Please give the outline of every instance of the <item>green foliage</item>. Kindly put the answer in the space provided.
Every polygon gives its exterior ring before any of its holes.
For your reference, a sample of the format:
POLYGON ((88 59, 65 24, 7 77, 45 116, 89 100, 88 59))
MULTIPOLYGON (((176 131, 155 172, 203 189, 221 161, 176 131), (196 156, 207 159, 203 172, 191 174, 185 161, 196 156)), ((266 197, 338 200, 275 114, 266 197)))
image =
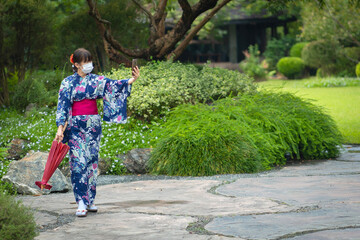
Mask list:
MULTIPOLYGON (((61 66, 65 63, 69 63, 69 56, 79 47, 83 47, 92 52, 95 71, 105 71, 111 68, 115 64, 111 64, 105 51, 102 35, 100 34, 99 29, 94 18, 88 14, 89 8, 84 0, 77 10, 62 14, 62 19, 61 23, 58 27, 59 31, 59 38, 56 46, 58 50, 51 53, 51 59, 57 60, 52 64, 57 64, 61 66)), ((139 15, 138 8, 135 4, 124 1, 110 0, 108 1, 97 1, 97 7, 99 12, 103 18, 111 22, 111 32, 114 38, 120 40, 121 45, 128 48, 144 48, 148 47, 147 39, 149 35, 148 24, 147 20, 139 15)), ((72 70, 68 64, 68 70, 72 70)))
POLYGON ((248 55, 246 55, 246 59, 240 63, 240 69, 244 71, 245 74, 256 79, 261 79, 265 78, 266 74, 265 70, 262 66, 260 60, 260 52, 257 45, 249 45, 248 55))
POLYGON ((284 74, 287 78, 292 79, 297 78, 301 76, 305 67, 305 63, 304 62, 301 58, 295 57, 283 57, 285 58, 281 58, 277 64, 277 68, 280 73, 284 74))
POLYGON ((321 69, 325 72, 323 73, 329 73, 329 74, 334 72, 336 68, 336 64, 337 54, 336 49, 338 49, 338 47, 336 43, 328 41, 322 40, 318 40, 320 41, 315 41, 310 43, 303 48, 302 53, 302 59, 304 60, 305 64, 311 67, 318 68, 323 68, 321 69))
POLYGON ((36 227, 36 223, 31 208, 24 206, 21 202, 17 201, 14 197, 0 192, 0 233, 1 239, 5 240, 22 239, 33 239, 37 236, 36 227))
POLYGON ((127 124, 110 124, 103 122, 102 128, 103 136, 101 139, 100 152, 100 157, 109 161, 110 161, 110 166, 106 173, 112 175, 121 175, 127 173, 127 171, 123 164, 123 162, 119 155, 125 154, 132 149, 137 148, 150 148, 152 138, 151 133, 153 128, 160 123, 153 122, 152 124, 146 123, 136 119, 129 117, 127 124))
POLYGON ((319 6, 317 1, 307 1, 303 6, 301 13, 301 17, 303 24, 302 38, 309 41, 321 40, 325 40, 339 43, 343 46, 349 46, 356 45, 356 41, 360 40, 360 8, 354 6, 353 1, 343 0, 326 0, 326 5, 322 7, 319 6))
MULTIPOLYGON (((31 142, 25 146, 26 151, 32 150, 37 151, 49 151, 57 130, 55 122, 55 116, 56 108, 36 108, 31 111, 26 118, 21 114, 14 110, 0 108, 0 147, 6 147, 12 139, 19 138, 27 140, 31 142)), ((165 120, 161 119, 157 122, 145 123, 129 116, 127 124, 110 124, 103 122, 102 127, 102 131, 103 135, 100 144, 100 157, 111 162, 107 174, 125 174, 126 170, 119 155, 124 154, 134 148, 147 148, 151 147, 152 136, 150 134, 152 129, 165 120)), ((5 161, 0 161, 0 168, 1 174, 5 175, 7 171, 7 166, 11 162, 5 159, 5 161)), ((11 186, 3 186, 8 191, 14 192, 11 186)), ((61 164, 63 165, 68 164, 67 156, 61 164)), ((1 184, 0 189, 1 192, 1 184)))
POLYGON ((290 56, 292 57, 296 57, 301 58, 302 56, 301 57, 302 49, 309 43, 307 42, 299 42, 301 43, 297 43, 292 46, 290 50, 290 56))
MULTIPOLYGON (((212 68, 207 66, 199 67, 189 64, 184 64, 177 62, 171 62, 159 61, 150 63, 145 66, 141 67, 141 77, 137 80, 132 89, 132 93, 128 102, 128 110, 133 117, 150 121, 154 119, 156 120, 165 115, 170 109, 183 103, 211 102, 215 99, 227 97, 230 93, 235 94, 250 91, 254 91, 255 87, 252 83, 252 79, 245 75, 238 72, 219 68, 212 68)), ((129 68, 122 67, 105 75, 113 79, 124 79, 131 75, 129 68)))
POLYGON ((360 79, 352 78, 326 78, 324 79, 319 79, 316 81, 309 81, 304 83, 304 86, 307 87, 311 88, 316 87, 345 87, 360 86, 360 79))
POLYGON ((283 57, 288 56, 290 50, 292 46, 296 43, 296 39, 294 37, 290 36, 287 35, 279 39, 273 39, 269 41, 267 45, 266 50, 263 55, 264 55, 269 65, 269 69, 271 70, 275 70, 277 62, 283 57))
POLYGON ((354 77, 357 75, 356 74, 354 70, 356 66, 356 65, 360 60, 360 47, 347 47, 339 50, 339 55, 336 62, 337 76, 347 76, 354 77))
POLYGON ((31 103, 35 103, 41 105, 45 104, 47 99, 46 98, 47 93, 44 84, 36 79, 29 78, 22 81, 22 82, 18 84, 12 97, 12 101, 11 105, 13 105, 16 109, 21 110, 25 109, 28 104, 31 103))
POLYGON ((321 68, 318 68, 316 72, 316 77, 319 78, 323 78, 327 77, 328 73, 327 75, 321 68))
POLYGON ((1 180, 3 176, 7 173, 8 169, 8 167, 11 161, 7 159, 6 158, 7 152, 7 148, 1 147, 0 148, 0 194, 4 193, 5 194, 15 195, 17 192, 13 185, 9 183, 5 182, 4 182, 1 180))
POLYGON ((359 62, 356 66, 356 76, 359 77, 360 77, 360 64, 359 62))
POLYGON ((26 77, 26 79, 21 82, 17 85, 12 93, 12 100, 11 105, 19 110, 24 110, 28 104, 33 103, 39 107, 48 106, 56 106, 58 98, 58 93, 61 82, 65 76, 64 70, 56 69, 52 71, 45 71, 39 70, 26 77))
POLYGON ((14 110, 10 109, 0 109, 0 127, 1 131, 0 140, 0 146, 5 147, 11 140, 15 138, 25 139, 31 142, 26 146, 25 145, 25 150, 43 151, 49 151, 53 140, 57 131, 55 120, 55 108, 39 108, 33 110, 28 117, 24 117, 23 115, 18 113, 14 110))
POLYGON ((5 66, 12 73, 17 73, 20 80, 23 80, 26 69, 30 68, 34 68, 38 66, 42 63, 48 61, 46 53, 51 52, 56 33, 54 26, 56 22, 55 10, 52 4, 47 0, 25 0, 19 1, 9 0, 1 1, 0 12, 3 35, 2 41, 4 45, 1 47, 5 50, 0 50, 1 56, 4 60, 5 66))
POLYGON ((153 132, 159 139, 149 161, 149 167, 154 174, 182 175, 190 175, 195 176, 233 173, 252 172, 271 168, 272 166, 286 164, 286 154, 295 159, 320 159, 334 157, 339 154, 338 146, 341 142, 342 138, 333 120, 318 107, 288 93, 270 93, 262 92, 254 94, 247 93, 236 97, 230 97, 216 101, 213 105, 198 104, 194 106, 189 104, 176 107, 169 115, 167 122, 160 128, 153 132))
POLYGON ((204 104, 200 104, 192 105, 188 104, 179 106, 171 113, 170 117, 161 130, 155 131, 156 135, 161 135, 160 139, 152 153, 149 162, 149 167, 153 173, 157 174, 178 175, 185 176, 189 175, 194 176, 199 176, 221 174, 255 172, 261 169, 260 160, 256 153, 255 147, 245 135, 241 135, 226 118, 223 114, 214 111, 208 106, 204 104))

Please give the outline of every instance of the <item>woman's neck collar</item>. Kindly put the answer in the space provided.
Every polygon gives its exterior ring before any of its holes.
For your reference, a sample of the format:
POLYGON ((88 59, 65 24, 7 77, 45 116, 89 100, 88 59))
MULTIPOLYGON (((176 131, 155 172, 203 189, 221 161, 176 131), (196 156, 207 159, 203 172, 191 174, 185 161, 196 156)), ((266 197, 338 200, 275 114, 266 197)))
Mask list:
POLYGON ((78 71, 77 73, 80 77, 85 78, 87 74, 83 73, 83 75, 81 75, 78 71))

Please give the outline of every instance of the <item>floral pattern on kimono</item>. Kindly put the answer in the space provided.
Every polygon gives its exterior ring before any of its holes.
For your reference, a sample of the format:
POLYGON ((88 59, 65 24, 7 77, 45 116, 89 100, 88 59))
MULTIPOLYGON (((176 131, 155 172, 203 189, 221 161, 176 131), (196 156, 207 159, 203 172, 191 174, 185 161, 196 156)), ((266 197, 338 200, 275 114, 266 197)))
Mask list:
POLYGON ((127 105, 126 100, 130 95, 131 87, 128 83, 128 79, 122 80, 112 80, 105 77, 92 74, 88 74, 83 78, 75 72, 74 74, 68 77, 63 80, 60 87, 56 117, 56 122, 57 126, 64 125, 67 120, 69 122, 64 134, 63 144, 67 142, 70 147, 69 155, 70 159, 71 180, 76 201, 83 200, 86 205, 93 204, 96 193, 96 182, 98 171, 98 160, 100 141, 102 132, 100 115, 82 115, 72 116, 71 106, 74 101, 80 101, 84 99, 103 99, 104 107, 104 113, 103 120, 108 122, 125 123, 127 119, 126 110, 127 105))

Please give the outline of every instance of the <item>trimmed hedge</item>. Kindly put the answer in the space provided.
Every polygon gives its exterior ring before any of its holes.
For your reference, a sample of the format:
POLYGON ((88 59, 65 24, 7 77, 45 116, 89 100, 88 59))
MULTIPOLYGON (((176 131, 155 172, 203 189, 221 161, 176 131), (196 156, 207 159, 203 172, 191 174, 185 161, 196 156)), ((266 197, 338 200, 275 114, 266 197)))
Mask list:
POLYGON ((360 64, 359 62, 356 66, 356 76, 359 77, 360 77, 360 64))
POLYGON ((295 57, 283 57, 285 58, 281 58, 277 64, 277 68, 279 72, 286 76, 287 78, 292 79, 296 78, 301 76, 303 72, 305 67, 305 63, 304 62, 301 58, 295 57))
POLYGON ((289 93, 272 93, 261 92, 254 94, 245 93, 241 96, 225 98, 217 101, 212 105, 200 104, 194 105, 186 104, 178 106, 169 114, 169 118, 162 128, 157 129, 153 132, 154 136, 160 136, 151 155, 149 162, 149 168, 153 174, 184 175, 199 176, 221 174, 250 173, 270 169, 274 166, 286 164, 286 157, 294 159, 325 159, 335 157, 339 154, 338 146, 342 140, 341 135, 331 117, 324 113, 322 109, 289 93))
POLYGON ((291 47, 290 52, 290 56, 292 57, 296 57, 301 58, 302 56, 301 57, 302 49, 309 43, 307 42, 299 42, 301 43, 297 43, 291 47))
MULTIPOLYGON (((220 68, 213 68, 206 66, 197 66, 190 64, 184 64, 176 62, 157 61, 159 62, 153 62, 141 67, 141 75, 132 88, 132 93, 128 101, 128 110, 130 115, 142 120, 150 121, 154 119, 158 119, 166 114, 172 108, 184 103, 212 102, 213 100, 226 97, 231 93, 234 95, 241 93, 255 90, 256 88, 253 84, 253 79, 241 73, 220 68)), ((122 79, 132 75, 129 68, 120 67, 120 68, 104 75, 113 79, 122 79)))

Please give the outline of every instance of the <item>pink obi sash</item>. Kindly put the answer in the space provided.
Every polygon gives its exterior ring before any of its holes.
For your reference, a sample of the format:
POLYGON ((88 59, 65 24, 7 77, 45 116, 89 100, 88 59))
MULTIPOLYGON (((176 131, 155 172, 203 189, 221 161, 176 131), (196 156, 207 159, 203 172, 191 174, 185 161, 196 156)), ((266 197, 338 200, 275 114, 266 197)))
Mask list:
POLYGON ((83 115, 97 115, 98 113, 96 99, 84 99, 80 101, 74 101, 72 107, 72 116, 83 115))

